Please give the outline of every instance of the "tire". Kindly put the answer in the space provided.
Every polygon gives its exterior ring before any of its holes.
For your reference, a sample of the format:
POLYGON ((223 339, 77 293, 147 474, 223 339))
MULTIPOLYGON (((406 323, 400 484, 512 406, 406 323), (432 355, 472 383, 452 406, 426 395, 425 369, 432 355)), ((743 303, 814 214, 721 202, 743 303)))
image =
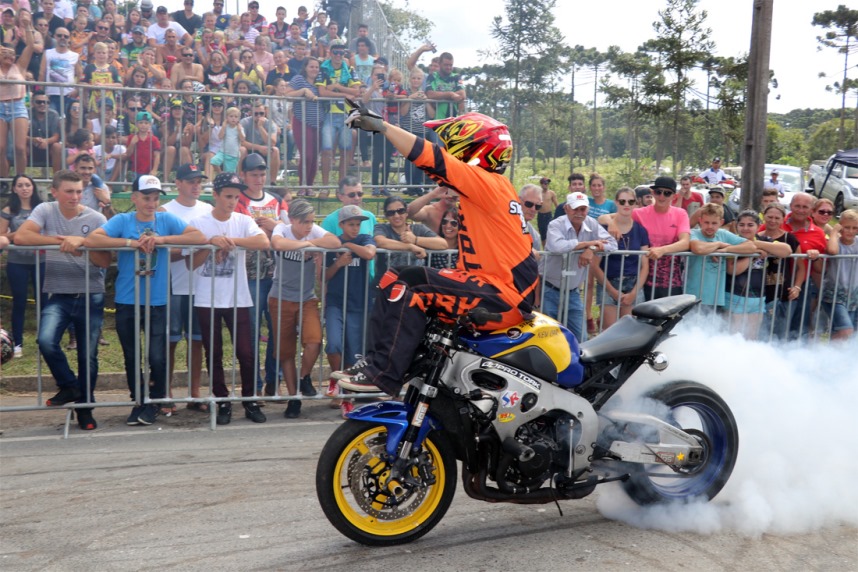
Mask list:
MULTIPOLYGON (((383 426, 367 422, 348 420, 332 434, 322 451, 317 467, 316 478, 317 495, 324 513, 333 526, 348 538, 367 546, 389 546, 412 542, 427 533, 439 523, 451 504, 456 489, 457 467, 452 447, 444 437, 436 432, 430 433, 424 441, 423 452, 428 452, 435 483, 424 487, 411 487, 403 482, 406 490, 396 507, 377 507, 379 498, 388 503, 393 497, 379 483, 387 474, 389 465, 385 459, 387 429, 383 426)), ((411 474, 417 476, 416 467, 411 474)))
POLYGON ((643 505, 680 501, 695 498, 713 499, 728 481, 736 462, 739 444, 738 428, 729 407, 716 393, 707 387, 694 382, 682 381, 663 385, 645 396, 667 407, 667 415, 664 419, 696 436, 704 446, 704 461, 699 465, 684 469, 685 477, 677 478, 673 470, 663 464, 635 465, 628 480, 623 483, 626 493, 637 503, 643 505), (653 474, 665 474, 664 478, 653 474))

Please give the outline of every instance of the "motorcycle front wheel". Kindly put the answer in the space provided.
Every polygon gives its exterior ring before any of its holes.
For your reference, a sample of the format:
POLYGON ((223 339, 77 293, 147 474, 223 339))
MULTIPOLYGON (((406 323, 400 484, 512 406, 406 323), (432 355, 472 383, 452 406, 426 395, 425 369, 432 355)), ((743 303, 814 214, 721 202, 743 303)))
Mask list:
POLYGON ((675 470, 663 464, 640 465, 633 469, 628 480, 622 484, 628 495, 636 502, 643 505, 697 498, 712 499, 719 493, 730 477, 738 454, 739 438, 737 425, 730 409, 720 396, 706 386, 694 382, 680 381, 662 386, 645 395, 665 408, 665 420, 695 437, 703 446, 703 460, 700 464, 675 470))
POLYGON ((449 508, 455 492, 457 467, 452 447, 442 435, 431 432, 424 441, 419 460, 410 466, 407 474, 399 481, 403 490, 398 496, 389 491, 386 485, 390 474, 391 462, 386 453, 387 429, 381 425, 348 419, 332 435, 322 450, 317 467, 316 478, 317 495, 324 513, 333 526, 350 539, 368 546, 385 546, 403 544, 418 539, 436 526, 449 508))

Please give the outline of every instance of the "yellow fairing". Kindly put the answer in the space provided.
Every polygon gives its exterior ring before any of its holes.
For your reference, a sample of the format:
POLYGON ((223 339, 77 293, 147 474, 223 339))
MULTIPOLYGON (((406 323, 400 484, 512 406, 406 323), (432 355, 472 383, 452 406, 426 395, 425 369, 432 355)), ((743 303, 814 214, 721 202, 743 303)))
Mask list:
POLYGON ((510 330, 520 330, 522 342, 504 351, 491 356, 493 358, 498 358, 531 346, 537 347, 543 350, 553 362, 558 372, 564 371, 571 364, 572 356, 570 346, 563 329, 557 321, 540 313, 534 313, 535 318, 520 323, 512 328, 495 331, 491 333, 509 336, 510 330))

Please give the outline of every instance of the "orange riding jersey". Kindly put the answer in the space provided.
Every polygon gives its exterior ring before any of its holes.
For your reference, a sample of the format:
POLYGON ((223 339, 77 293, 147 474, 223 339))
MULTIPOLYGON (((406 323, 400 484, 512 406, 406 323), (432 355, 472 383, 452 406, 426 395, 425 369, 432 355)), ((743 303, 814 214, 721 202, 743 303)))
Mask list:
MULTIPOLYGON (((480 278, 498 289, 503 300, 524 314, 531 311, 538 279, 537 263, 532 251, 532 242, 524 216, 522 206, 510 181, 503 176, 460 161, 438 146, 418 138, 408 158, 440 185, 452 189, 460 195, 458 248, 459 254, 457 269, 480 278)), ((503 321, 513 323, 519 317, 505 314, 503 321)))

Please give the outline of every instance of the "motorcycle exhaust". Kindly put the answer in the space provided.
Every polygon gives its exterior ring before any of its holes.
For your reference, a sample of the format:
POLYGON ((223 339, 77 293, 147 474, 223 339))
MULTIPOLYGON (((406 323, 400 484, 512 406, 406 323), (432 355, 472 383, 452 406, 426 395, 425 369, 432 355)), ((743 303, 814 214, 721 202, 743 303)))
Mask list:
POLYGON ((668 368, 669 362, 667 357, 664 353, 660 352, 651 352, 647 357, 647 362, 650 367, 655 371, 659 372, 663 371, 668 368))

